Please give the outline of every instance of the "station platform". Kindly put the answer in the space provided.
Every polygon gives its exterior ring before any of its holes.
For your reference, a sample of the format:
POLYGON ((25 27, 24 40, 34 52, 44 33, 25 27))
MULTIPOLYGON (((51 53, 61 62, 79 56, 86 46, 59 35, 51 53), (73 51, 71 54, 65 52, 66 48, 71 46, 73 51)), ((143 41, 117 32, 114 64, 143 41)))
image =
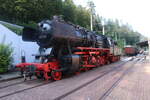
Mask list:
POLYGON ((14 79, 22 77, 20 76, 20 72, 8 72, 10 73, 0 74, 0 82, 3 81, 11 80, 14 79))

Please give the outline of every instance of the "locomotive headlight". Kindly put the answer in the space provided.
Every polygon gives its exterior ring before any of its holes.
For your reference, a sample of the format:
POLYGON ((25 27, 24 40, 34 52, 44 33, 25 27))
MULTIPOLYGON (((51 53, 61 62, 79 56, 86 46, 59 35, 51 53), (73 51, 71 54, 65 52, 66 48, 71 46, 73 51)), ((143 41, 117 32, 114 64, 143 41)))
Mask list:
POLYGON ((51 30, 51 25, 44 23, 42 29, 45 31, 51 30))

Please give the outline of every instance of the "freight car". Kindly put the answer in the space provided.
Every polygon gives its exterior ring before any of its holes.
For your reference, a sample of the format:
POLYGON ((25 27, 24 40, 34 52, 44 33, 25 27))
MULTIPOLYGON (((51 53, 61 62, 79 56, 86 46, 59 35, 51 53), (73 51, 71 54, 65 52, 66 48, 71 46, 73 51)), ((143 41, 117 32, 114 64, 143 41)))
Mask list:
POLYGON ((26 26, 23 30, 22 39, 25 41, 35 42, 40 46, 39 50, 40 54, 34 56, 41 61, 38 63, 21 63, 15 66, 19 68, 20 68, 21 74, 25 73, 25 76, 32 76, 33 74, 37 76, 37 78, 43 78, 47 80, 51 79, 56 80, 60 80, 64 74, 72 74, 77 73, 107 64, 118 61, 120 59, 120 55, 117 51, 116 53, 117 44, 110 38, 103 35, 98 35, 94 32, 89 31, 86 29, 71 23, 66 22, 57 16, 53 16, 55 17, 51 20, 44 20, 39 23, 38 24, 36 29, 31 28, 26 26), (48 48, 52 48, 52 50, 46 54, 45 53, 48 48))
POLYGON ((136 47, 132 46, 125 46, 124 49, 124 54, 127 56, 136 56, 138 53, 138 49, 136 47))

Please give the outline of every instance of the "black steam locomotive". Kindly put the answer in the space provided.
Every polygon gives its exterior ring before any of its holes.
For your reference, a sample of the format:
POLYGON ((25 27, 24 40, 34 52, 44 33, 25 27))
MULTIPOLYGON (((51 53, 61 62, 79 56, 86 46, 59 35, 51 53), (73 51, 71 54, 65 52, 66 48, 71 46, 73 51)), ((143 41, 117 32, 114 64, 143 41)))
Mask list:
POLYGON ((36 29, 31 28, 26 26, 23 30, 22 38, 24 41, 28 41, 37 42, 37 43, 40 47, 40 51, 45 50, 48 48, 52 48, 52 51, 47 55, 37 55, 45 59, 39 63, 22 63, 18 65, 17 65, 23 72, 27 71, 29 73, 35 73, 36 76, 42 78, 49 79, 60 80, 62 75, 67 73, 67 74, 79 72, 84 70, 88 70, 105 64, 119 60, 119 54, 116 55, 114 52, 115 52, 116 43, 110 38, 107 37, 103 35, 99 35, 95 33, 77 25, 71 24, 73 23, 66 22, 57 16, 54 16, 53 20, 44 20, 39 23, 38 24, 36 29), (30 70, 28 69, 33 69, 35 70, 30 70), (35 68, 31 68, 31 66, 33 67, 35 68))

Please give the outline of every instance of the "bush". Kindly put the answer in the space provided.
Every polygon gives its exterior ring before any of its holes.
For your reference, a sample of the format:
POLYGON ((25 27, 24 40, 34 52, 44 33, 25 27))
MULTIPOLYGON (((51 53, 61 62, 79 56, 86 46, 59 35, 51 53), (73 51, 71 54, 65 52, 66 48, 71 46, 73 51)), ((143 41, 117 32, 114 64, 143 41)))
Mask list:
POLYGON ((8 67, 11 63, 12 59, 12 53, 13 51, 11 47, 9 46, 11 45, 8 45, 0 44, 0 73, 2 73, 7 72, 8 68, 8 67))

